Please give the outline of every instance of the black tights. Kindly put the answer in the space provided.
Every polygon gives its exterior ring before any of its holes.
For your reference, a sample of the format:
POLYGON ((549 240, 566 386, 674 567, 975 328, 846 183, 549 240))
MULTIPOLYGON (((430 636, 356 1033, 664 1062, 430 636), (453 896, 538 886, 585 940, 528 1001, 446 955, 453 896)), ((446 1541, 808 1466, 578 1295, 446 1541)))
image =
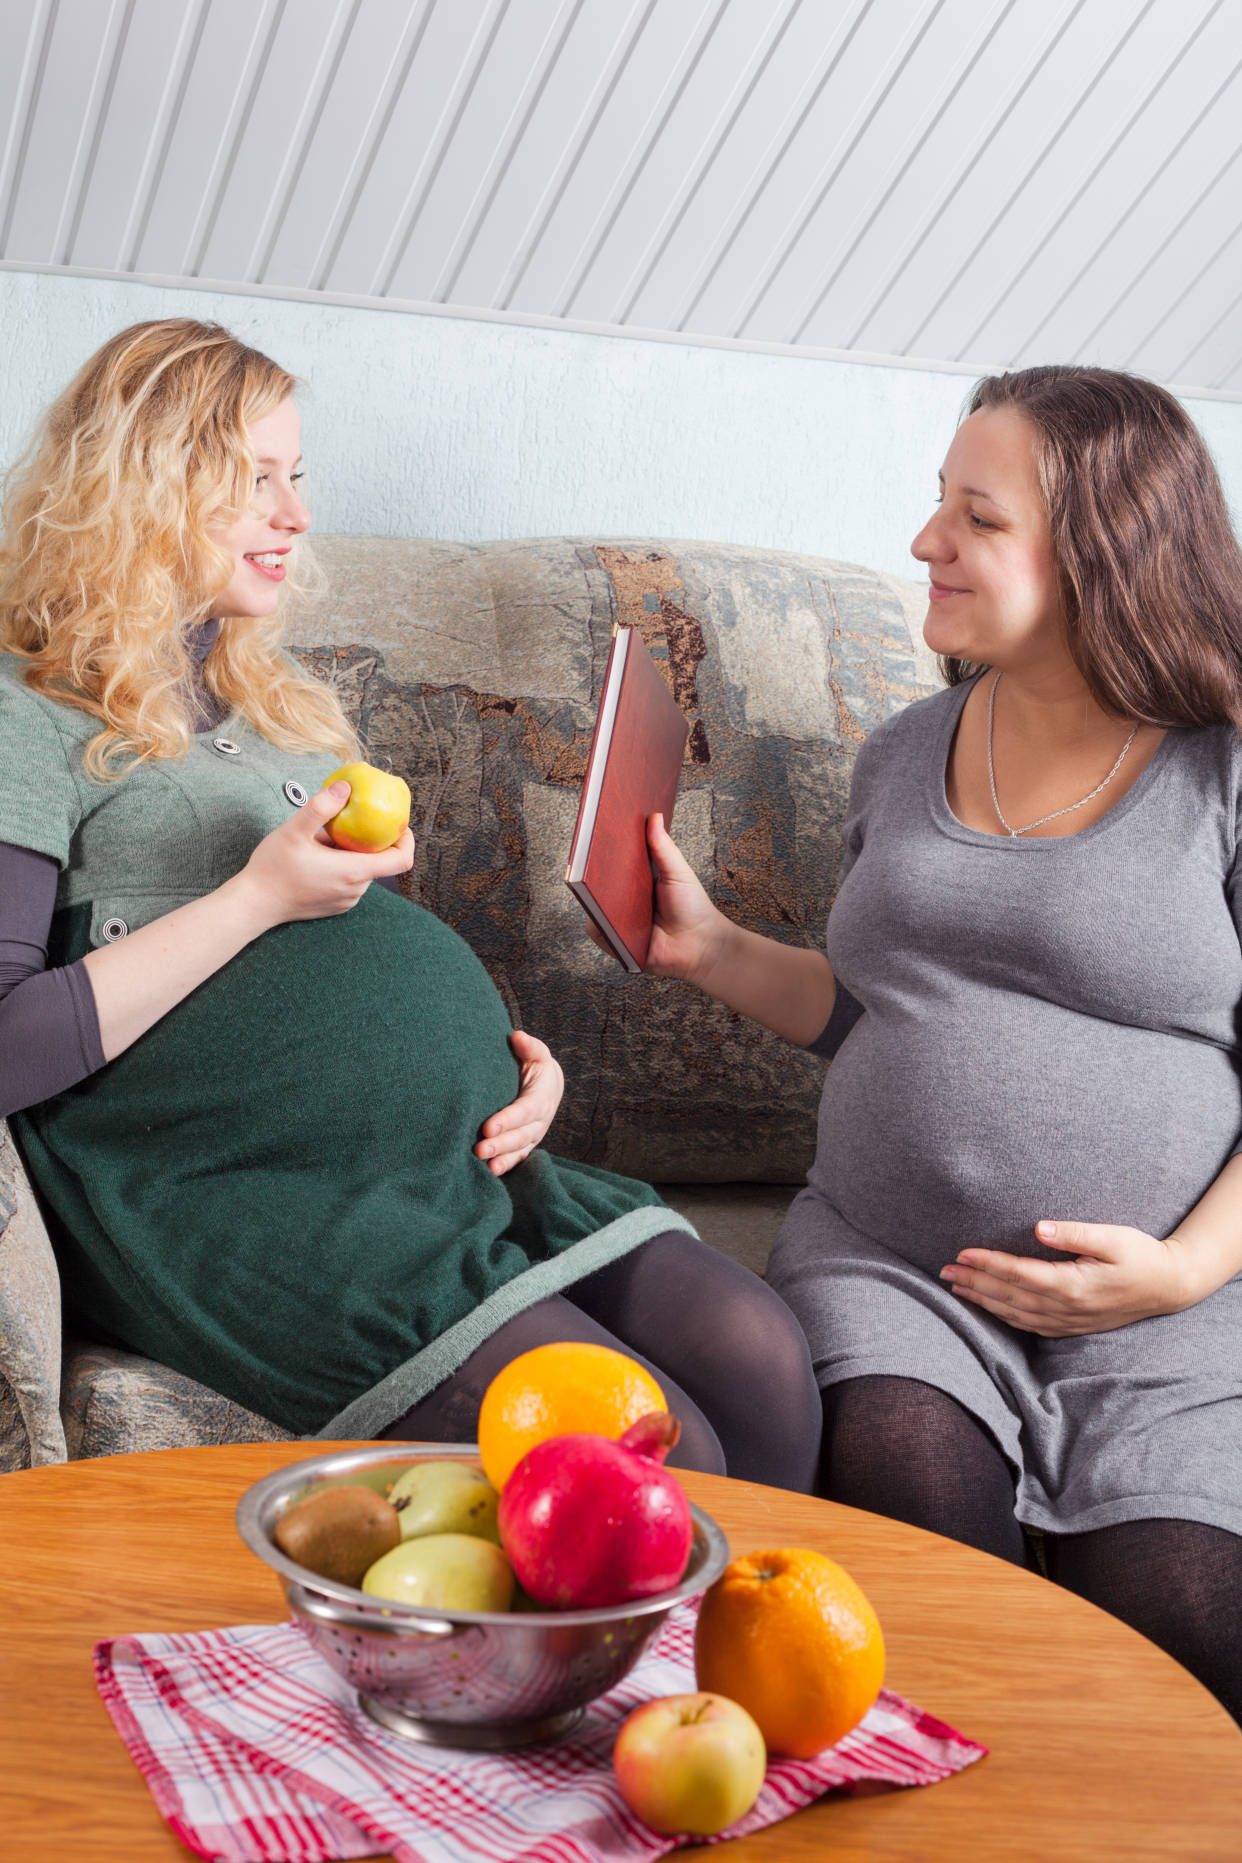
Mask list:
POLYGON ((446 1442, 474 1441, 482 1396, 495 1374, 520 1353, 546 1343, 568 1340, 600 1343, 623 1351, 653 1372, 682 1426, 682 1435, 668 1465, 733 1476, 802 1492, 812 1491, 818 1458, 820 1429, 819 1399, 805 1338, 791 1311, 756 1275, 684 1232, 670 1230, 571 1286, 567 1294, 547 1297, 504 1324, 445 1381, 381 1434, 388 1439, 446 1442))
MULTIPOLYGON (((1012 1470, 992 1435, 952 1398, 919 1380, 870 1375, 831 1385, 822 1392, 824 1424, 819 1491, 830 1498, 940 1533, 1017 1564, 1028 1564, 1026 1540, 1014 1513, 1015 1484, 1012 1470)), ((1242 1537, 1220 1528, 1180 1519, 1143 1519, 1045 1541, 1049 1577, 1142 1632, 1198 1678, 1242 1725, 1242 1537)))

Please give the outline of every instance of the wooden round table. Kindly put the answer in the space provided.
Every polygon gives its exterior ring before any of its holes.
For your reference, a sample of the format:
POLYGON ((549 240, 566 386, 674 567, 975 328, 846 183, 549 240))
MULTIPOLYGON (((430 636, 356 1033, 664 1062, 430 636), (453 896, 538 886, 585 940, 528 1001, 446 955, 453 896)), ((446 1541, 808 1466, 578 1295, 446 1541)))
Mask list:
MULTIPOLYGON (((733 1553, 800 1544, 824 1550, 845 1565, 867 1591, 886 1631, 890 1686, 992 1750, 987 1757, 938 1785, 854 1799, 829 1799, 728 1849, 729 1863, 954 1859, 1180 1863, 1217 1863, 1242 1852, 1242 1733, 1208 1693, 1171 1659, 1113 1618, 1039 1578, 939 1537, 834 1504, 720 1478, 686 1475, 685 1488, 726 1530, 733 1553)), ((83 1855, 95 1863, 168 1863, 189 1853, 166 1828, 94 1689, 90 1652, 101 1636, 285 1620, 277 1579, 236 1538, 232 1511, 243 1489, 268 1470, 318 1451, 306 1442, 190 1449, 101 1459, 0 1476, 0 1830, 10 1863, 54 1863, 83 1855)))

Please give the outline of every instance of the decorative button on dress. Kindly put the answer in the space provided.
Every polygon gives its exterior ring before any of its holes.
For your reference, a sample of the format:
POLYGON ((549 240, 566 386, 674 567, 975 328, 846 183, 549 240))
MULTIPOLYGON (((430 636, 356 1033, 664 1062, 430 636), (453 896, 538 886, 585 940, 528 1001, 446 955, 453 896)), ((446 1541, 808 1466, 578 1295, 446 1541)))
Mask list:
MULTIPOLYGON (((455 933, 431 914, 373 886, 348 914, 279 926, 254 941, 101 1071, 11 1121, 32 1175, 53 1217, 66 1297, 85 1331, 174 1367, 296 1432, 371 1436, 425 1395, 506 1319, 659 1233, 691 1228, 646 1185, 539 1151, 499 1179, 471 1153, 483 1120, 514 1099, 519 1086, 507 1012, 483 966, 455 933)), ((290 816, 293 790, 313 792, 335 766, 332 756, 282 753, 233 717, 226 738, 198 737, 184 763, 147 763, 113 785, 92 784, 81 771, 81 752, 97 721, 28 692, 13 656, 0 656, 0 838, 54 856, 62 867, 50 962, 62 964, 207 892, 241 868, 260 837, 290 816)))

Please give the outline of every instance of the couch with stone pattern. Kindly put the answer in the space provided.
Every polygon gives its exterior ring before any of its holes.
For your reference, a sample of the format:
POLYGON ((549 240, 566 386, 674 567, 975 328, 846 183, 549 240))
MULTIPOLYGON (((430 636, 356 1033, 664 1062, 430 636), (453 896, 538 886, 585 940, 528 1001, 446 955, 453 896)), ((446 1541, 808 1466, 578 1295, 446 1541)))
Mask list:
MULTIPOLYGON (((411 786, 418 859, 402 886, 461 933, 485 963, 518 1025, 543 1036, 564 1066, 568 1091, 547 1142, 552 1150, 656 1182, 711 1242, 760 1271, 781 1213, 810 1162, 823 1062, 752 1025, 682 983, 629 977, 591 942, 563 875, 609 642, 616 624, 639 626, 691 725, 673 832, 716 901, 731 917, 786 942, 819 944, 840 861, 839 830, 856 746, 887 715, 940 683, 920 634, 925 598, 915 583, 827 559, 737 546, 662 540, 555 538, 476 544, 328 536, 315 544, 325 587, 293 609, 287 637, 309 670, 337 685, 372 761, 402 773, 411 786)), ((52 1242, 8 1131, 0 1121, 0 1469, 119 1451, 286 1436, 280 1427, 157 1363, 94 1342, 62 1337, 61 1293, 52 1242)))

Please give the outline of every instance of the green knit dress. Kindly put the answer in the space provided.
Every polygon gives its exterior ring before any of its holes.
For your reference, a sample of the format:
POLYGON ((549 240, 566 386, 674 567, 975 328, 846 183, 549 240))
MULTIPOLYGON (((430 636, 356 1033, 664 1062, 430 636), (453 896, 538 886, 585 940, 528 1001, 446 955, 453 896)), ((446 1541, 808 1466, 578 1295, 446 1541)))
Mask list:
MULTIPOLYGON (((253 942, 97 1074, 11 1121, 32 1175, 53 1218, 67 1302, 88 1334, 161 1361, 299 1433, 371 1436, 428 1393, 505 1320, 665 1230, 690 1228, 648 1186, 540 1151, 499 1179, 471 1152, 483 1121, 517 1096, 508 1014, 485 969, 461 939, 433 915, 373 886, 348 914, 279 926, 253 942)), ((0 838, 53 855, 62 866, 50 961, 64 963, 210 889, 242 866, 255 842, 323 782, 333 759, 279 752, 237 720, 197 739, 185 763, 144 765, 114 785, 91 784, 80 763, 95 721, 28 693, 13 659, 0 655, 0 838)))

